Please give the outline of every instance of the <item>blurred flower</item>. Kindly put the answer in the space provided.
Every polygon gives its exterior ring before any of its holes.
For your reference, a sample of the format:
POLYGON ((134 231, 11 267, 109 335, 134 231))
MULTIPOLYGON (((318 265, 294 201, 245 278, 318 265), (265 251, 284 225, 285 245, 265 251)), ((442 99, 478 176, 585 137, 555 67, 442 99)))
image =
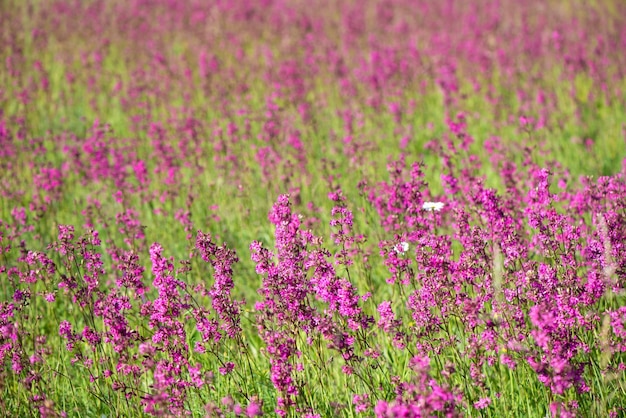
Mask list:
POLYGON ((439 211, 443 208, 444 204, 443 202, 424 202, 421 208, 427 211, 439 211))
POLYGON ((409 248, 409 244, 407 242, 403 241, 404 242, 401 242, 395 246, 394 245, 394 250, 397 254, 402 255, 403 255, 407 252, 409 248))
POLYGON ((474 407, 478 409, 484 409, 488 407, 491 403, 491 399, 488 397, 484 397, 486 398, 482 398, 478 401, 474 403, 474 407))

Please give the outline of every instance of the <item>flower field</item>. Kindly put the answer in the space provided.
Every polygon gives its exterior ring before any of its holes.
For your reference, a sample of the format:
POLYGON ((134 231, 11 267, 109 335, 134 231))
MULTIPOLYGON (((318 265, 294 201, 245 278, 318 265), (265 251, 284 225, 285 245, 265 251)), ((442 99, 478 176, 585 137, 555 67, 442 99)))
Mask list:
POLYGON ((341 0, 5 0, 0 7, 0 417, 258 417, 626 417, 626 3, 619 0, 341 0))

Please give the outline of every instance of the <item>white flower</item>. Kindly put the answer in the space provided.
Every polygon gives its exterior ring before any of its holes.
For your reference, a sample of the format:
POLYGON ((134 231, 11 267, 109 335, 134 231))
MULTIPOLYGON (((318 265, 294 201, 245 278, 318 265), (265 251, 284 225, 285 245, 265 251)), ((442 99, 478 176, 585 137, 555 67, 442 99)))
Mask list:
POLYGON ((397 254, 402 255, 403 255, 407 252, 409 248, 409 244, 408 243, 403 241, 404 242, 401 242, 395 246, 394 245, 394 250, 397 254))
POLYGON ((443 208, 444 204, 443 202, 424 202, 421 208, 427 211, 439 211, 443 208))

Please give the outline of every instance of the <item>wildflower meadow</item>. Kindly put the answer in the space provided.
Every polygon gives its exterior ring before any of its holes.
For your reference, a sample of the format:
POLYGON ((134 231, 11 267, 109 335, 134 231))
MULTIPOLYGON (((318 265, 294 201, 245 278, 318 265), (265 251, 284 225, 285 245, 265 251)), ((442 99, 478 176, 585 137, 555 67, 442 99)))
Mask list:
POLYGON ((626 1, 611 0, 3 0, 0 11, 0 416, 13 417, 490 417, 626 417, 626 1))

